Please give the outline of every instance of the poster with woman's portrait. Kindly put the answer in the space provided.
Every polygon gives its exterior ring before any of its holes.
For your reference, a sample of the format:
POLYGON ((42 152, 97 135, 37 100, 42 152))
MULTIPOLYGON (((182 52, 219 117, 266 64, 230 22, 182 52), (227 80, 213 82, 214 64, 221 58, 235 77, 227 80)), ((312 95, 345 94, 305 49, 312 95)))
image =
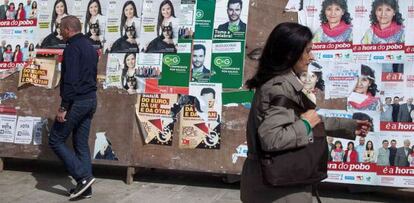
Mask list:
MULTIPOLYGON (((408 33, 414 33, 414 0, 402 0, 404 1, 399 1, 400 3, 401 8, 406 15, 404 25, 405 23, 406 33, 408 33)), ((405 34, 405 46, 406 60, 410 61, 414 61, 414 36, 409 34, 405 34)))
POLYGON ((248 16, 249 4, 249 0, 216 0, 215 6, 214 25, 213 35, 213 39, 232 39, 245 40, 245 35, 247 31, 248 16))
POLYGON ((104 88, 112 87, 121 88, 125 90, 129 94, 143 93, 144 89, 143 83, 138 76, 138 70, 137 66, 138 58, 138 54, 133 52, 129 53, 114 53, 108 55, 108 59, 106 73, 106 80, 104 88))
POLYGON ((105 41, 104 48, 106 52, 115 53, 122 53, 133 52, 138 53, 141 42, 142 37, 140 34, 142 15, 142 0, 109 0, 107 4, 106 23, 105 34, 105 41))
POLYGON ((63 40, 61 33, 60 28, 61 19, 66 16, 72 14, 71 11, 73 10, 74 2, 65 0, 39 0, 38 23, 38 30, 36 48, 47 49, 61 49, 65 48, 66 44, 63 40))
POLYGON ((354 19, 352 10, 354 7, 354 1, 338 0, 305 0, 303 3, 303 10, 299 12, 299 22, 309 27, 314 34, 313 42, 313 46, 312 48, 316 58, 319 60, 331 61, 336 60, 347 61, 351 61, 354 23, 353 25, 354 19))
POLYGON ((399 3, 403 1, 393 0, 370 0, 368 1, 355 1, 355 5, 353 9, 355 26, 354 33, 354 44, 353 48, 354 54, 354 58, 358 61, 385 62, 402 62, 404 59, 404 49, 406 30, 406 22, 405 20, 407 16, 406 10, 399 3))
POLYGON ((368 63, 364 64, 360 63, 355 63, 354 66, 360 69, 360 71, 356 82, 351 92, 347 98, 348 99, 347 106, 348 110, 369 111, 373 111, 380 112, 380 98, 381 78, 382 68, 381 64, 375 63, 368 63))
POLYGON ((181 18, 182 18, 181 1, 179 0, 144 0, 143 5, 143 21, 141 27, 141 37, 140 50, 146 53, 176 53, 177 49, 179 34, 181 18))
POLYGON ((105 36, 107 16, 106 14, 107 10, 108 1, 98 0, 91 0, 87 1, 79 0, 75 0, 74 3, 72 15, 78 17, 81 22, 82 28, 82 33, 86 35, 89 39, 95 48, 99 49, 103 48, 105 41, 105 36))

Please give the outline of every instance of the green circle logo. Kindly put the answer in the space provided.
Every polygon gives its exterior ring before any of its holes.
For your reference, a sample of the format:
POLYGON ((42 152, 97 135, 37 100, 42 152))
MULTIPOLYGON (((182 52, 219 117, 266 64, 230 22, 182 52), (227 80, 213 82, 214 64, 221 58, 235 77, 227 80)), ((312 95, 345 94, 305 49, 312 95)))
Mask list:
POLYGON ((173 66, 178 65, 180 62, 180 57, 176 55, 166 55, 163 60, 164 64, 165 64, 170 67, 173 66))
POLYGON ((226 67, 228 67, 232 65, 232 59, 230 57, 226 57, 225 56, 221 57, 216 57, 214 60, 214 64, 219 67, 221 68, 226 67))
POLYGON ((196 19, 202 19, 204 16, 204 11, 199 9, 197 9, 196 12, 196 19))

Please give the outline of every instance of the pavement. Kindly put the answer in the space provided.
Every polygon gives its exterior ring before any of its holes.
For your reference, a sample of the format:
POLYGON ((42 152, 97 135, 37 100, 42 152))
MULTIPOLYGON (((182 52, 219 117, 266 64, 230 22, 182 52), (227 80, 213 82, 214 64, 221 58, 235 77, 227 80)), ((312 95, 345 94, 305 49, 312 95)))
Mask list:
MULTIPOLYGON (((223 179, 223 175, 154 169, 142 169, 135 175, 133 184, 128 185, 124 182, 126 171, 126 167, 102 166, 94 166, 94 174, 97 180, 93 187, 93 197, 89 199, 77 199, 76 202, 96 202, 103 203, 110 202, 159 203, 240 203, 240 193, 239 182, 227 183, 223 179)), ((0 173, 0 203, 6 203, 10 202, 17 203, 25 203, 68 202, 67 189, 74 187, 75 183, 66 173, 62 165, 58 163, 33 160, 5 159, 4 171, 0 173)), ((320 187, 320 194, 323 203, 344 203, 405 202, 414 203, 414 189, 382 187, 371 187, 340 184, 322 183, 320 187)), ((315 197, 313 202, 317 202, 315 197)))

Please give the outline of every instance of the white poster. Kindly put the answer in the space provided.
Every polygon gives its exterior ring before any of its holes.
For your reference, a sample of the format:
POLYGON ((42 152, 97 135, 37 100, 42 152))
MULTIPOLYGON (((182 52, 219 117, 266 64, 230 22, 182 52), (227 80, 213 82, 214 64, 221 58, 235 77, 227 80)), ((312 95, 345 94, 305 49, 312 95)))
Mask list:
POLYGON ((43 124, 41 117, 32 117, 33 121, 33 144, 36 145, 41 145, 42 143, 43 124))
POLYGON ((16 128, 15 137, 14 143, 19 144, 29 144, 32 142, 33 132, 33 123, 34 125, 33 118, 31 117, 26 117, 20 116, 22 117, 18 117, 16 128))
POLYGON ((17 117, 16 115, 12 115, 0 114, 0 142, 4 142, 13 143, 14 141, 16 127, 17 117))
POLYGON ((360 72, 360 68, 358 68, 356 64, 352 63, 342 62, 318 62, 322 68, 322 76, 325 83, 325 99, 345 98, 352 92, 357 82, 360 72))

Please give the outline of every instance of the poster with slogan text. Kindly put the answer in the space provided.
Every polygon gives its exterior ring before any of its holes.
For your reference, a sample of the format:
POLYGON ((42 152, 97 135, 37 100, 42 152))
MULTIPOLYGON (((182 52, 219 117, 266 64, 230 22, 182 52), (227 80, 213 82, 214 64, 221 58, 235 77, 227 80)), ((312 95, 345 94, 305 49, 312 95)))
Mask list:
POLYGON ((138 99, 136 106, 136 114, 138 118, 139 126, 141 133, 146 144, 172 145, 173 133, 174 125, 177 120, 173 118, 172 109, 175 104, 176 106, 178 95, 174 94, 142 94, 138 99))
POLYGON ((190 98, 186 99, 187 103, 184 105, 180 115, 180 127, 179 147, 183 149, 205 148, 206 149, 220 149, 221 138, 222 102, 221 98, 222 88, 221 84, 217 83, 190 83, 189 95, 185 95, 181 96, 190 98))
POLYGON ((0 142, 14 143, 15 133, 16 128, 17 116, 16 115, 0 114, 0 142))

